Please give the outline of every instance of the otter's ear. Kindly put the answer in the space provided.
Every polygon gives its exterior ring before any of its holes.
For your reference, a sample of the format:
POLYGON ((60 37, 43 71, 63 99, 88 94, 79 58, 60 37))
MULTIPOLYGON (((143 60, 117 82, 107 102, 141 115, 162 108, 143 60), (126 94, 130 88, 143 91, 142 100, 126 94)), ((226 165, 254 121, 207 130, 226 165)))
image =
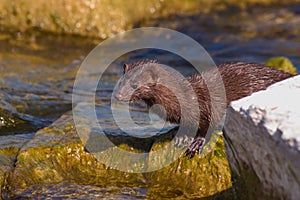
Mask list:
POLYGON ((125 74, 129 69, 129 65, 128 64, 124 64, 123 67, 123 73, 125 74))

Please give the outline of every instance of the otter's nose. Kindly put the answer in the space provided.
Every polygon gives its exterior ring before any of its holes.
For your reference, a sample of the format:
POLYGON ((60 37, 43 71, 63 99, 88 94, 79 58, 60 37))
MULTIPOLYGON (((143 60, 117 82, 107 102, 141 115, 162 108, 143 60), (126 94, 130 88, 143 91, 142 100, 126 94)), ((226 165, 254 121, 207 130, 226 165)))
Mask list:
POLYGON ((122 100, 123 95, 122 97, 122 95, 118 93, 118 94, 115 95, 115 96, 118 100, 122 100))

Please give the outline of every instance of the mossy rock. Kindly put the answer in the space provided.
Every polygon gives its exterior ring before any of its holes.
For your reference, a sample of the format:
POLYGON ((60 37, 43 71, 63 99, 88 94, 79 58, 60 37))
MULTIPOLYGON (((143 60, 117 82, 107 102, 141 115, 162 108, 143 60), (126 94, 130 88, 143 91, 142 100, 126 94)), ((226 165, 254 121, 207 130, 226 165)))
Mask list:
POLYGON ((9 176, 13 169, 14 161, 15 158, 19 149, 14 147, 11 148, 3 149, 0 150, 0 199, 2 199, 4 195, 6 189, 8 176, 9 176))
MULTIPOLYGON (((165 167, 157 171, 138 173, 134 173, 116 170, 118 164, 127 165, 132 164, 130 157, 125 156, 121 153, 117 155, 112 152, 118 148, 128 152, 139 153, 149 153, 144 159, 154 165, 158 165, 168 158, 178 155, 167 149, 163 152, 163 156, 159 159, 153 156, 157 150, 161 148, 170 141, 170 133, 143 140, 122 136, 113 136, 109 138, 116 146, 105 149, 108 153, 101 157, 101 162, 95 158, 95 152, 91 153, 86 150, 88 139, 83 146, 83 140, 78 135, 74 125, 72 113, 70 112, 62 116, 50 126, 38 131, 31 140, 21 147, 15 160, 13 169, 5 179, 8 183, 7 188, 8 197, 22 197, 27 190, 32 187, 50 184, 68 183, 78 185, 87 185, 103 187, 130 187, 143 188, 147 189, 147 196, 151 199, 158 199, 178 196, 196 198, 212 195, 231 188, 231 178, 228 163, 226 159, 222 136, 212 135, 215 143, 209 142, 204 151, 205 155, 196 156, 190 160, 185 157, 181 157, 165 167), (108 163, 113 162, 116 166, 103 164, 103 160, 108 163)), ((93 128, 84 123, 80 124, 81 130, 86 132, 82 135, 91 135, 93 128)), ((144 171, 148 166, 143 165, 142 163, 137 162, 132 172, 144 171)), ((91 138, 91 143, 98 140, 96 138, 91 138)))
MULTIPOLYGON (((218 134, 214 134, 200 155, 196 155, 191 159, 186 158, 188 157, 181 156, 173 163, 157 171, 151 172, 147 174, 147 178, 151 184, 155 185, 159 184, 160 187, 151 187, 148 192, 151 197, 156 197, 157 199, 173 197, 176 195, 187 198, 198 198, 210 196, 229 189, 232 187, 230 170, 228 162, 226 158, 225 150, 223 141, 223 137, 218 134)), ((154 144, 149 157, 154 162, 161 163, 165 160, 159 160, 151 156, 151 152, 161 148, 167 143, 167 140, 163 139, 154 144)), ((176 148, 170 148, 165 150, 163 158, 168 158, 179 155, 175 155, 181 152, 174 149, 176 148)))
POLYGON ((275 58, 271 58, 265 62, 265 64, 266 66, 274 68, 280 70, 288 72, 294 75, 297 75, 298 73, 292 62, 287 58, 285 57, 273 57, 275 58))
POLYGON ((0 137, 0 199, 4 198, 6 195, 7 188, 8 184, 8 180, 12 173, 14 168, 15 161, 21 146, 25 143, 31 138, 32 138, 32 134, 24 134, 22 135, 1 136, 0 137))
MULTIPOLYGON (((128 173, 109 168, 100 162, 90 153, 86 151, 74 127, 71 112, 64 115, 53 124, 51 126, 38 131, 35 135, 33 139, 28 142, 19 152, 13 173, 9 179, 9 186, 10 196, 12 197, 20 195, 28 188, 33 185, 50 184, 65 182, 77 184, 103 186, 118 184, 131 185, 139 186, 143 184, 143 175, 141 174, 128 173)), ((122 148, 127 149, 124 144, 122 148)))

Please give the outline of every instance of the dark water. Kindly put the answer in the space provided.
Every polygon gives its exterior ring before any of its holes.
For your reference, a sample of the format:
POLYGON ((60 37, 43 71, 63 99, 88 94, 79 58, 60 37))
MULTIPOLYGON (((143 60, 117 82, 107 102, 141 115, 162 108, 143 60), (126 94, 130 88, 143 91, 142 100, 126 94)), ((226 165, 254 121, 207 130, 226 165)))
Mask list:
MULTIPOLYGON (((37 34, 33 36, 26 36, 18 34, 13 35, 2 33, 0 39, 0 135, 10 135, 20 133, 31 133, 50 124, 66 111, 71 109, 72 103, 72 92, 75 76, 80 64, 96 43, 90 39, 83 38, 37 34)), ((238 60, 263 63, 268 59, 275 56, 285 56, 289 58, 300 72, 300 18, 299 5, 289 8, 262 9, 240 13, 221 13, 214 16, 173 16, 172 18, 148 23, 154 25, 176 29, 190 36, 199 42, 210 54, 216 63, 234 61, 238 60)), ((166 52, 153 49, 145 49, 126 54, 115 61, 106 71, 98 86, 96 102, 101 109, 107 110, 110 105, 110 96, 116 82, 122 73, 122 64, 129 61, 144 59, 156 59, 162 63, 173 67, 186 75, 191 74, 194 70, 189 63, 178 56, 166 52)), ((132 117, 143 124, 149 124, 148 112, 141 107, 136 107, 132 112, 132 117)), ((113 120, 109 111, 97 116, 109 132, 113 126, 113 120)), ((138 194, 125 198, 136 199, 144 198, 144 191, 132 191, 138 194)), ((115 198, 125 197, 119 192, 115 198)), ((122 134, 121 130, 110 134, 122 134)), ((87 79, 92 78, 93 74, 88 74, 87 79)), ((85 95, 83 90, 81 95, 85 95)), ((74 191, 78 190, 75 186, 74 191)))

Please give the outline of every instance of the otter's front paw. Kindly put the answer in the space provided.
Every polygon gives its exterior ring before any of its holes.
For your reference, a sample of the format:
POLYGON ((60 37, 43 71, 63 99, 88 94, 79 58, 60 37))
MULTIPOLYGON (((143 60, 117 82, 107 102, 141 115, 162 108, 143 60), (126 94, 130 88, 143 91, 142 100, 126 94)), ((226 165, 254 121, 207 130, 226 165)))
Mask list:
POLYGON ((197 136, 190 145, 187 150, 186 150, 184 155, 188 157, 189 159, 194 157, 194 156, 197 152, 200 153, 201 153, 202 150, 204 146, 205 142, 205 138, 200 136, 197 136))

